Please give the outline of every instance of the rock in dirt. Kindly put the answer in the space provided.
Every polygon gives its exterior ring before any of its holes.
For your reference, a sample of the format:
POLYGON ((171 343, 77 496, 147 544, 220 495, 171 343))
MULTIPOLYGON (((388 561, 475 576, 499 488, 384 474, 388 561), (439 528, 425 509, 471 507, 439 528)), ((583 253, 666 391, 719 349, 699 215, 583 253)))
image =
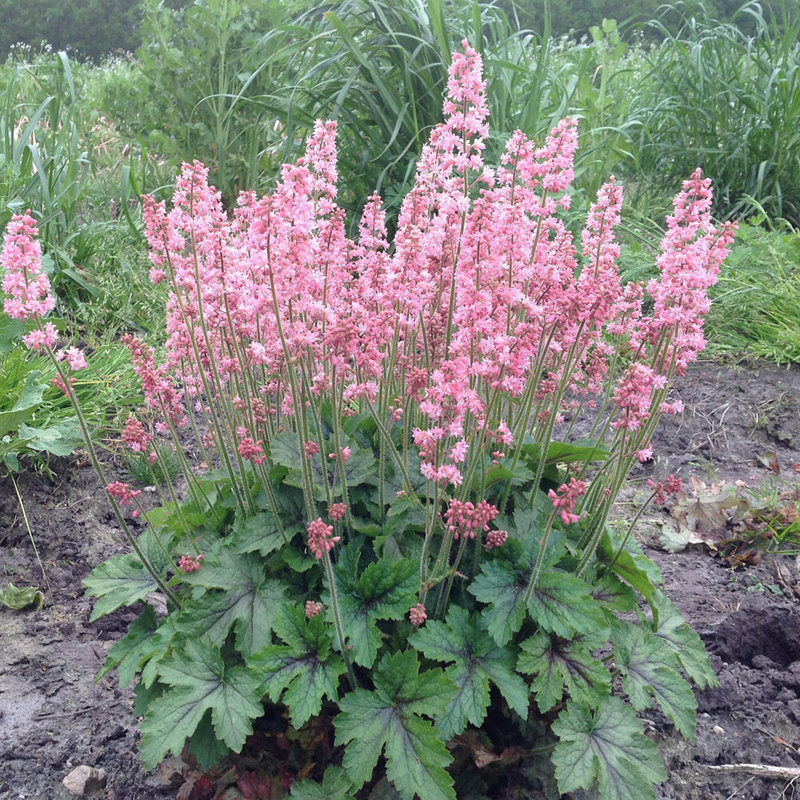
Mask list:
POLYGON ((86 765, 80 765, 74 769, 64 778, 62 782, 66 789, 72 794, 81 797, 85 797, 105 787, 107 776, 105 770, 91 767, 86 765))

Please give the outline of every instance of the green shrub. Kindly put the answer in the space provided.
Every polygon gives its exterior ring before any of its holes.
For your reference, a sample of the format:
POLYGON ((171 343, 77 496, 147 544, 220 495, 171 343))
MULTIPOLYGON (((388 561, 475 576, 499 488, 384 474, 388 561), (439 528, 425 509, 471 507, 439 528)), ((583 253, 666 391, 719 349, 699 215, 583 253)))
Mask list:
MULTIPOLYGON (((10 0, 0 0, 0 17, 3 23, 0 29, 0 59, 5 58, 15 44, 22 43, 37 47, 46 42, 54 49, 68 51, 71 57, 100 61, 114 51, 134 51, 141 43, 140 25, 142 13, 140 0, 29 0, 22 3, 10 0)), ((167 7, 180 7, 190 0, 163 0, 167 7)))
POLYGON ((52 280, 60 300, 67 300, 91 289, 77 266, 80 262, 80 249, 87 236, 81 215, 92 170, 91 148, 84 135, 92 116, 78 103, 75 78, 70 60, 64 52, 34 56, 28 61, 29 52, 21 52, 16 61, 3 67, 4 84, 0 87, 0 231, 4 228, 13 213, 20 213, 27 208, 36 209, 43 245, 52 263, 52 280))

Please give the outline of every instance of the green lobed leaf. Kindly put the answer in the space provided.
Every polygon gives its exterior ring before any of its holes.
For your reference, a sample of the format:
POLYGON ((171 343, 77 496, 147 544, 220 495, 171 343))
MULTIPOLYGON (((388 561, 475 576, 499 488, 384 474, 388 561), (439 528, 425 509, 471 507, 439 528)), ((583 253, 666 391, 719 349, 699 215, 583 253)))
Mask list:
POLYGON ((627 624, 617 629, 612 638, 615 648, 615 660, 622 674, 622 683, 633 707, 639 711, 649 707, 655 699, 664 713, 671 718, 680 733, 690 739, 694 738, 697 701, 689 684, 677 671, 677 659, 667 643, 643 626, 627 624))
POLYGON ((655 591, 655 586, 661 582, 661 575, 654 563, 640 553, 632 552, 628 549, 624 549, 617 555, 618 548, 607 529, 603 534, 597 553, 598 560, 613 574, 630 585, 647 599, 651 606, 655 591))
POLYGON ((83 444, 84 439, 76 417, 74 416, 48 428, 34 428, 24 424, 20 425, 18 431, 20 438, 26 440, 25 444, 28 449, 45 452, 55 456, 62 457, 70 455, 75 448, 83 444))
POLYGON ((188 739, 188 748, 190 753, 195 756, 201 769, 208 770, 221 761, 230 751, 226 744, 217 738, 211 719, 211 711, 206 711, 202 717, 196 729, 188 739))
MULTIPOLYGON (((512 538, 524 543, 529 565, 532 566, 538 555, 542 535, 552 506, 551 502, 543 492, 536 491, 533 502, 515 510, 512 518, 501 518, 496 521, 496 527, 507 530, 512 538)), ((548 540, 545 561, 548 566, 556 563, 563 553, 565 546, 563 535, 558 531, 553 531, 548 540)))
MULTIPOLYGON (((303 460, 307 457, 300 443, 297 433, 283 432, 274 435, 270 440, 270 457, 273 463, 286 467, 288 471, 283 483, 300 488, 303 486, 301 467, 303 460)), ((316 490, 322 489, 326 477, 323 467, 321 453, 308 461, 311 469, 316 490)))
POLYGON ((480 624, 477 616, 458 606, 452 606, 445 622, 430 621, 410 638, 409 642, 428 658, 452 664, 444 673, 458 688, 457 694, 450 700, 443 714, 436 718, 436 724, 444 739, 448 740, 463 731, 469 723, 479 727, 485 718, 490 699, 489 682, 494 683, 508 703, 523 719, 527 719, 529 691, 524 681, 514 671, 515 656, 511 648, 498 646, 480 624))
POLYGON ((528 582, 528 571, 517 566, 511 562, 498 560, 484 563, 479 574, 469 586, 468 591, 487 606, 482 612, 484 623, 495 642, 501 646, 506 644, 522 627, 526 614, 525 594, 528 582))
MULTIPOLYGON (((381 639, 377 620, 400 620, 416 602, 418 586, 418 567, 412 560, 396 560, 386 557, 371 563, 359 573, 360 543, 356 540, 340 551, 335 571, 343 630, 354 661, 361 666, 370 667, 376 659, 381 639)), ((326 608, 332 609, 329 586, 322 598, 326 608)))
POLYGON ((610 453, 607 447, 599 440, 582 440, 573 442, 565 442, 553 441, 548 444, 547 453, 547 463, 555 463, 586 462, 607 459, 610 453))
POLYGON ((550 569, 541 574, 528 602, 528 612, 541 628, 567 639, 577 634, 593 632, 606 626, 606 620, 601 608, 591 594, 591 589, 583 580, 562 570, 550 569))
POLYGON ((43 373, 39 370, 32 370, 27 374, 25 384, 19 397, 9 410, 0 411, 0 437, 18 429, 20 425, 25 423, 32 418, 36 407, 42 401, 42 397, 47 384, 41 380, 43 373))
MULTIPOLYGON (((94 621, 124 605, 131 605, 143 599, 150 593, 158 590, 158 585, 135 554, 124 554, 107 560, 96 567, 83 582, 87 595, 99 598, 94 606, 90 621, 94 621)), ((137 544, 144 556, 158 573, 163 577, 172 565, 163 552, 156 538, 157 534, 148 528, 137 538, 137 544)), ((166 548, 170 546, 172 537, 169 533, 160 532, 161 544, 166 548)))
POLYGON ((258 551, 261 556, 267 556, 272 552, 279 549, 290 540, 292 535, 298 530, 298 526, 291 526, 291 534, 284 528, 283 534, 273 513, 267 510, 248 517, 243 517, 237 514, 231 532, 231 543, 235 552, 241 554, 258 551))
POLYGON ((113 557, 100 564, 84 579, 83 584, 88 595, 99 598, 95 603, 90 619, 92 621, 112 612, 124 605, 130 605, 145 598, 149 593, 158 590, 156 582, 135 555, 126 554, 113 557))
POLYGON ((154 682, 150 685, 146 685, 141 681, 134 686, 134 691, 133 712, 135 716, 144 716, 151 702, 158 697, 162 695, 166 687, 157 681, 154 682))
POLYGON ((444 768, 453 760, 431 722, 422 717, 440 717, 457 688, 440 670, 430 670, 420 674, 417 654, 413 651, 384 656, 373 673, 374 691, 357 689, 344 696, 339 704, 341 711, 335 720, 336 744, 346 745, 343 765, 357 790, 369 779, 382 752, 385 756, 387 776, 404 800, 411 800, 417 795, 428 800, 455 800, 452 778, 444 768))
POLYGON ((355 800, 352 791, 352 784, 344 769, 336 766, 329 766, 324 773, 322 784, 309 779, 301 781, 293 785, 289 796, 291 800, 355 800))
POLYGON ((185 574, 185 582, 200 586, 210 586, 210 590, 200 597, 191 600, 180 613, 176 623, 178 630, 196 637, 206 637, 219 647, 227 636, 230 629, 234 628, 237 648, 247 657, 270 643, 272 626, 277 607, 285 598, 286 587, 278 580, 264 578, 263 566, 257 556, 233 554, 224 547, 216 556, 204 561, 198 571, 185 574))
POLYGON ((203 640, 188 640, 182 651, 177 651, 161 662, 158 669, 159 679, 170 686, 163 694, 150 702, 141 727, 141 756, 146 769, 153 769, 168 751, 179 756, 187 738, 195 732, 206 711, 210 710, 215 737, 237 753, 252 730, 251 720, 263 715, 259 678, 246 668, 236 667, 226 669, 218 650, 210 642, 203 640))
POLYGON ((666 774, 655 743, 643 735, 641 723, 633 710, 614 695, 604 699, 594 711, 573 701, 569 702, 552 726, 553 733, 560 739, 551 756, 559 789, 563 793, 596 787, 598 796, 606 800, 655 800, 653 785, 666 780, 666 774))
POLYGON ((511 485, 524 485, 530 483, 535 477, 535 473, 519 462, 513 471, 506 463, 510 463, 510 459, 503 459, 498 463, 492 462, 488 467, 483 474, 476 474, 473 478, 472 486, 477 491, 482 491, 498 481, 510 481, 511 485))
POLYGON ((542 631, 521 643, 517 671, 535 676, 531 684, 540 712, 545 713, 561 702, 565 688, 573 700, 590 707, 596 707, 601 700, 610 694, 611 684, 609 671, 602 662, 593 655, 593 651, 602 646, 606 638, 603 632, 567 640, 552 636, 542 631))
MULTIPOLYGON (((277 433, 270 441, 270 456, 272 461, 287 468, 288 472, 284 479, 285 484, 302 488, 301 463, 306 458, 305 451, 301 448, 297 433, 277 433)), ((373 483, 376 463, 372 451, 362 447, 353 438, 345 437, 339 441, 341 447, 350 447, 351 453, 344 467, 345 479, 349 487, 354 487, 364 483, 373 483)), ((312 457, 308 462, 313 477, 315 498, 321 502, 328 498, 324 487, 326 482, 335 496, 342 495, 342 486, 337 459, 329 459, 321 452, 312 457)), ((330 451, 330 447, 325 443, 326 450, 330 451)))
MULTIPOLYGON (((607 459, 610 451, 599 441, 589 440, 566 442, 552 441, 548 443, 545 459, 545 465, 551 465, 561 463, 598 461, 607 459)), ((531 441, 522 446, 521 452, 527 463, 535 469, 541 458, 542 447, 540 443, 531 441)))
POLYGON ((215 589, 227 590, 239 586, 243 583, 252 583, 257 584, 264 580, 263 560, 251 554, 239 554, 224 540, 212 541, 212 544, 203 550, 203 559, 199 570, 180 574, 181 582, 204 590, 215 589))
POLYGON ((298 605, 283 604, 277 611, 275 619, 275 632, 286 644, 282 646, 275 645, 264 648, 247 661, 248 665, 261 680, 261 693, 267 693, 273 702, 283 701, 288 707, 293 725, 298 728, 321 710, 323 697, 327 696, 332 700, 337 699, 339 678, 346 671, 342 657, 332 651, 331 637, 322 614, 306 620, 303 608, 298 605))
MULTIPOLYGON (((489 605, 482 612, 485 626, 498 645, 505 645, 521 627, 527 612, 525 598, 530 576, 537 561, 541 544, 541 533, 544 516, 540 508, 535 505, 515 512, 513 520, 503 519, 497 523, 507 528, 511 537, 490 561, 484 562, 480 572, 468 589, 478 600, 489 605)), ((542 564, 548 567, 558 562, 567 549, 563 532, 554 530, 549 537, 542 564)), ((543 602, 532 598, 533 606, 537 611, 543 602)))
POLYGON ((636 594, 628 585, 611 573, 607 573, 591 581, 592 597, 606 609, 609 620, 613 620, 617 617, 612 612, 617 611, 627 612, 635 610, 637 606, 636 594))
POLYGON ((139 663, 141 667, 141 680, 139 686, 143 685, 148 688, 152 687, 157 681, 159 663, 172 652, 174 642, 179 639, 175 624, 178 615, 171 614, 164 618, 160 625, 148 641, 147 648, 143 650, 139 663))
POLYGON ((656 592, 653 601, 653 607, 656 614, 655 634, 666 642, 691 680, 701 689, 718 685, 718 681, 711 665, 705 646, 697 633, 690 628, 675 605, 662 592, 656 592))
POLYGON ((158 627, 158 620, 154 608, 147 603, 143 612, 129 625, 128 632, 123 638, 115 643, 110 650, 104 665, 96 679, 100 679, 113 668, 117 667, 120 688, 125 688, 133 679, 142 661, 150 652, 151 642, 158 627))
POLYGON ((272 624, 276 610, 285 597, 285 585, 276 579, 265 579, 262 559, 255 555, 234 553, 228 546, 220 545, 207 553, 199 570, 181 575, 182 582, 207 590, 205 594, 192 600, 178 618, 177 629, 195 636, 207 636, 219 647, 233 625, 237 648, 245 655, 253 654, 271 642, 272 624))
POLYGON ((402 495, 391 499, 391 504, 388 510, 384 527, 385 533, 398 536, 408 529, 420 531, 425 530, 425 517, 424 510, 408 496, 402 495))

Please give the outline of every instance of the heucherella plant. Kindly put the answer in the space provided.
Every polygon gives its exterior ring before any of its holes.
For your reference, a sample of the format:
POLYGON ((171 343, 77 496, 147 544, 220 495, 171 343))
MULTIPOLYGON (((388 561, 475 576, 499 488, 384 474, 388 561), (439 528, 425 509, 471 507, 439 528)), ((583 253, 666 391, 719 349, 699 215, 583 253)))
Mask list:
MULTIPOLYGON (((651 797, 665 774, 655 743, 644 735, 637 713, 657 704, 683 736, 693 737, 696 704, 690 682, 704 688, 715 681, 701 642, 658 588, 659 576, 629 534, 619 537, 606 526, 612 504, 633 464, 650 457, 650 438, 661 414, 680 410, 669 389, 702 349, 707 295, 733 238, 733 226, 713 227, 709 179, 693 173, 676 198, 654 281, 621 287, 616 268, 622 188, 612 179, 601 189, 577 244, 563 221, 578 140, 576 120, 564 119, 540 147, 516 131, 495 169, 482 161, 488 115, 480 56, 466 44, 453 58, 442 123, 431 132, 390 244, 378 195, 366 201, 357 242, 346 237, 344 214, 336 204, 336 124, 318 122, 298 163, 286 166, 273 195, 243 194, 229 216, 199 163, 183 165, 171 206, 143 199, 154 282, 170 281, 165 356, 127 336, 146 404, 126 425, 122 440, 153 463, 174 447, 185 470, 182 488, 168 480, 161 507, 145 512, 131 486, 101 478, 134 551, 101 564, 85 582, 99 617, 127 604, 143 609, 125 637, 113 647, 103 672, 116 667, 123 686, 135 679, 143 762, 151 769, 168 753, 191 752, 203 766, 263 741, 267 729, 306 749, 290 777, 292 798, 356 798, 384 774, 404 800, 457 798, 478 728, 484 764, 511 743, 550 752, 551 774, 542 766, 538 781, 563 793, 585 788, 608 800, 651 797), (584 440, 554 441, 557 430, 568 440, 579 418, 590 431, 584 440), (167 615, 157 613, 159 593, 167 600, 167 615)), ((5 242, 11 307, 41 321, 30 343, 53 354, 65 392, 78 359, 53 352, 31 221, 21 217, 5 242)), ((675 490, 673 478, 653 493, 675 490)))

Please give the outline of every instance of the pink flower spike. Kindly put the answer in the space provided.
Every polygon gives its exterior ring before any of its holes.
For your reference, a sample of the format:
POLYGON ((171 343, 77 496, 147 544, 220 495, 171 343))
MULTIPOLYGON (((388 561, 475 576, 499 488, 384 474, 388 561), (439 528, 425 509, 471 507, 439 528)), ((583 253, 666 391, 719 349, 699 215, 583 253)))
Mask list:
POLYGON ((88 366, 82 351, 75 347, 70 347, 59 352, 58 358, 66 361, 71 370, 76 371, 87 368, 88 366))
POLYGON ((331 506, 329 510, 329 515, 332 520, 338 521, 345 517, 347 510, 347 505, 344 503, 336 503, 331 506))
POLYGON ((579 498, 585 491, 587 485, 585 481, 581 481, 571 478, 569 484, 562 484, 559 488, 557 493, 552 490, 548 491, 548 495, 552 501, 555 510, 560 510, 560 516, 564 525, 579 522, 579 516, 573 512, 579 498))
POLYGON ((26 320, 36 317, 43 317, 55 307, 55 299, 52 294, 49 278, 43 270, 41 256, 41 247, 37 239, 38 233, 37 224, 29 211, 22 215, 14 215, 7 225, 0 262, 4 272, 2 289, 8 296, 4 302, 4 309, 8 315, 15 319, 26 320))
MULTIPOLYGON (((62 379, 60 375, 56 375, 49 383, 62 391, 64 395, 69 396, 69 392, 66 385, 62 379)), ((75 378, 71 377, 68 377, 67 381, 70 387, 74 386, 75 378)))
POLYGON ((419 602, 418 604, 411 608, 409 612, 409 620, 414 627, 419 627, 423 625, 427 619, 427 614, 425 606, 419 602))
POLYGON ((307 460, 309 460, 320 451, 319 445, 313 441, 306 441, 304 445, 305 456, 307 460))
POLYGON ((314 601, 308 600, 305 604, 305 615, 307 619, 311 619, 319 614, 323 611, 323 607, 322 603, 314 601))
POLYGON ((201 553, 195 557, 188 555, 181 556, 178 563, 178 568, 185 573, 193 572, 199 570, 203 556, 201 553))
POLYGON ((508 538, 508 532, 503 530, 492 530, 487 533, 485 540, 485 545, 486 549, 493 549, 502 546, 508 538))
MULTIPOLYGON (((146 431, 143 424, 133 416, 129 416, 125 424, 122 434, 123 443, 134 452, 143 453, 147 452, 152 442, 153 437, 146 431)), ((155 455, 154 451, 147 457, 150 462, 150 455, 155 455)))
POLYGON ((464 536, 466 538, 476 538, 479 531, 488 531, 488 525, 499 513, 498 508, 484 501, 479 502, 476 506, 469 502, 462 502, 454 498, 450 500, 449 506, 445 514, 445 520, 449 531, 453 532, 454 539, 464 536))
POLYGON ((37 351, 43 348, 52 350, 56 344, 58 336, 55 326, 51 323, 47 321, 42 328, 37 328, 22 337, 23 343, 30 349, 37 351))
POLYGON ((307 528, 308 534, 308 544, 309 548, 314 554, 317 559, 321 559, 324 552, 328 552, 333 548, 335 544, 341 541, 341 537, 332 535, 334 530, 332 525, 328 525, 320 518, 309 524, 307 528))
POLYGON ((266 460, 266 456, 263 451, 262 446, 262 440, 255 441, 250 437, 245 437, 239 442, 238 451, 243 458, 252 462, 257 465, 261 464, 266 460))
POLYGON ((665 481, 656 483, 651 479, 647 479, 647 484, 654 489, 654 499, 657 504, 661 504, 665 503, 667 496, 678 495, 682 490, 682 479, 670 474, 665 481))
POLYGON ((105 489, 109 495, 117 500, 121 506, 125 506, 131 503, 141 494, 141 490, 132 490, 129 484, 117 481, 106 486, 105 489))

